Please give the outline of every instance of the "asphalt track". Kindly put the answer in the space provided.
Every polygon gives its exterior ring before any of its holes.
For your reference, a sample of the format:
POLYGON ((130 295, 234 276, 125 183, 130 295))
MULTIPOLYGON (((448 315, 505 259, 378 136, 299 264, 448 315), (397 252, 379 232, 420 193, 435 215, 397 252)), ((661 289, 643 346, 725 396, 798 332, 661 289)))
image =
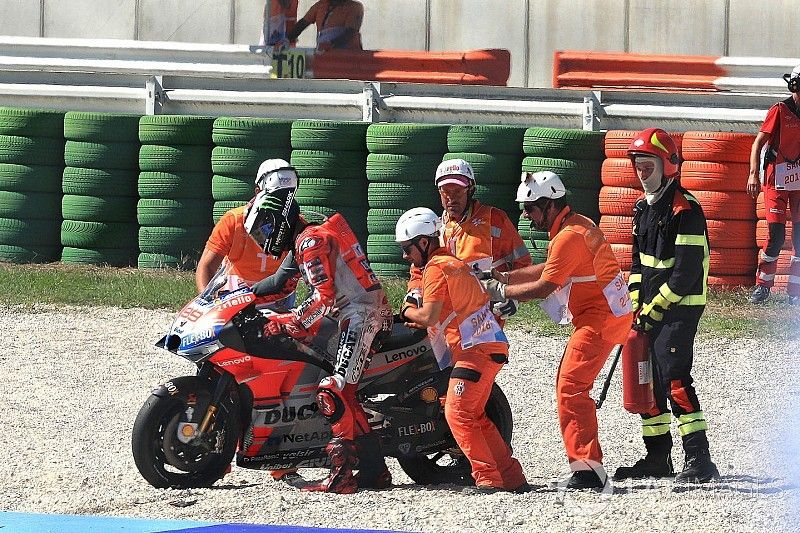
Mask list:
POLYGON ((0 512, 0 532, 5 533, 346 533, 400 533, 395 531, 384 530, 336 529, 297 526, 223 523, 169 520, 154 520, 100 516, 54 515, 5 512, 0 512))

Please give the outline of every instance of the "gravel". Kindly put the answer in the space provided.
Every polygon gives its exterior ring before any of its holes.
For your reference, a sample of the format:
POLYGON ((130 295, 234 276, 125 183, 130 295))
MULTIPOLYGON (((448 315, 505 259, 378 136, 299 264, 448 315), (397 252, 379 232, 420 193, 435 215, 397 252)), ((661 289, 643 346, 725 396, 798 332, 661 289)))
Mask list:
MULTIPOLYGON (((695 376, 698 392, 711 427, 709 434, 713 456, 723 476, 718 483, 684 489, 668 481, 637 481, 614 484, 613 494, 560 492, 553 482, 569 475, 555 412, 554 378, 565 341, 519 330, 511 331, 511 362, 497 378, 510 400, 515 420, 513 447, 535 491, 528 494, 462 495, 455 486, 425 487, 413 484, 393 459, 389 461, 395 484, 391 491, 364 491, 348 496, 304 493, 271 479, 267 473, 237 468, 210 490, 156 490, 143 480, 133 464, 130 447, 131 428, 137 412, 153 387, 173 376, 192 374, 193 365, 153 346, 172 320, 173 312, 115 308, 7 307, 0 309, 0 327, 5 334, 5 348, 0 354, 2 376, 0 449, 7 451, 0 465, 3 509, 8 511, 112 515, 149 518, 367 528, 430 532, 571 530, 644 531, 652 530, 725 531, 798 530, 794 513, 800 501, 800 440, 796 412, 800 398, 796 367, 798 340, 733 340, 705 337, 696 343, 695 376)), ((642 452, 638 418, 622 410, 620 383, 616 379, 603 408, 597 413, 607 469, 634 462, 642 452)), ((679 444, 673 454, 678 469, 684 463, 679 444)), ((323 470, 304 471, 306 478, 322 476, 323 470)))

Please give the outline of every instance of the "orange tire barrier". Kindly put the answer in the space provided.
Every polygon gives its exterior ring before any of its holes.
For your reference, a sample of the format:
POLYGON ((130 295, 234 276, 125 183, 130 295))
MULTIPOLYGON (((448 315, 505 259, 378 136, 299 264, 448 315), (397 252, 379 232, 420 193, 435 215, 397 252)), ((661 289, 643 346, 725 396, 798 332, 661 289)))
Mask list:
POLYGON ((749 250, 755 249, 756 245, 756 220, 722 220, 708 219, 707 224, 709 242, 712 249, 721 248, 745 248, 749 250))
POLYGON ((717 275, 723 274, 746 275, 754 276, 757 264, 757 254, 755 248, 748 249, 740 248, 725 248, 713 249, 710 250, 710 271, 717 275))
MULTIPOLYGON (((763 249, 768 239, 768 224, 765 219, 761 219, 756 222, 755 234, 756 242, 758 247, 763 249)), ((787 220, 786 227, 786 233, 784 242, 781 250, 792 250, 792 223, 787 220)))
POLYGON ((619 157, 612 157, 604 160, 601 169, 601 181, 603 185, 618 187, 624 187, 642 190, 642 185, 635 172, 630 159, 619 157))
POLYGON ((607 241, 612 244, 632 245, 633 241, 632 229, 633 225, 633 216, 625 216, 603 215, 600 219, 599 227, 603 232, 607 241))
POLYGON ((755 213, 755 204, 750 196, 745 192, 697 191, 699 190, 691 190, 692 193, 700 203, 707 219, 726 220, 752 220, 756 218, 755 213))
POLYGON ((731 289, 744 286, 746 287, 751 286, 754 284, 753 276, 739 275, 708 275, 708 286, 711 287, 722 290, 731 289))
POLYGON ((683 158, 688 161, 725 162, 749 163, 750 151, 755 135, 745 133, 725 132, 705 132, 691 131, 684 134, 682 145, 683 158))
POLYGON ((393 50, 358 51, 334 50, 315 54, 313 64, 313 76, 317 79, 351 79, 358 80, 471 85, 485 85, 506 86, 510 73, 510 52, 501 48, 460 52, 436 52, 393 50))
POLYGON ((598 203, 599 209, 601 215, 616 215, 632 217, 635 203, 644 194, 636 189, 624 187, 619 187, 603 186, 600 190, 598 203))
POLYGON ((745 190, 749 174, 749 165, 744 163, 720 163, 701 161, 685 161, 681 167, 681 185, 690 190, 741 192, 745 190))
POLYGON ((725 69, 716 65, 719 56, 663 55, 600 52, 588 51, 555 51, 553 66, 553 87, 558 88, 566 87, 583 89, 598 88, 654 89, 685 90, 708 92, 718 92, 715 82, 718 78, 726 76, 725 69))
POLYGON ((620 265, 620 269, 624 271, 630 271, 632 263, 632 244, 612 244, 610 245, 615 256, 620 265))

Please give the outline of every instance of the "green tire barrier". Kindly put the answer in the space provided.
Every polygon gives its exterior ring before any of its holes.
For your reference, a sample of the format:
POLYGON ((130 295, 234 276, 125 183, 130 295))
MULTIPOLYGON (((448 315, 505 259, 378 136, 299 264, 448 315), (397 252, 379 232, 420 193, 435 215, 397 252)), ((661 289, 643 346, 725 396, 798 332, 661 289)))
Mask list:
POLYGON ((63 124, 63 136, 67 140, 103 143, 117 142, 122 143, 138 144, 139 115, 92 112, 69 112, 64 115, 63 124))
POLYGON ((130 266, 135 264, 136 260, 136 252, 131 250, 114 248, 110 249, 106 248, 88 249, 72 247, 64 247, 61 256, 61 261, 65 263, 81 264, 120 266, 130 266))
POLYGON ((212 141, 212 129, 214 121, 214 117, 208 117, 185 115, 147 115, 140 118, 138 126, 138 139, 142 144, 165 145, 210 145, 212 141))
POLYGON ((61 208, 61 195, 56 193, 0 191, 0 217, 4 218, 29 219, 43 220, 52 219, 60 219, 59 215, 61 208))
POLYGON ((143 198, 138 201, 137 208, 137 221, 142 226, 202 226, 212 223, 212 206, 210 200, 182 199, 143 198))
POLYGON ((395 208, 405 210, 415 207, 428 207, 434 210, 441 210, 441 204, 438 192, 434 186, 418 183, 368 183, 368 204, 371 209, 380 209, 395 208))
POLYGON ((403 253, 398 242, 396 242, 394 233, 391 234, 370 234, 367 239, 367 254, 370 262, 374 261, 380 263, 403 263, 403 253))
POLYGON ((58 222, 51 219, 30 219, 0 218, 0 244, 7 245, 21 245, 38 247, 45 246, 53 246, 58 244, 58 222))
POLYGON ((427 183, 433 186, 436 170, 443 157, 438 154, 418 154, 414 155, 396 154, 375 154, 369 153, 366 159, 366 173, 368 181, 381 182, 414 182, 427 183))
POLYGON ((258 118, 243 118, 221 117, 214 120, 212 135, 213 142, 216 146, 250 148, 259 148, 268 147, 274 149, 284 149, 285 153, 289 155, 291 148, 291 140, 292 120, 258 118))
POLYGON ((512 155, 494 155, 482 153, 449 152, 442 155, 442 160, 451 159, 464 159, 472 166, 475 176, 477 184, 486 184, 490 183, 495 184, 513 185, 515 192, 520 180, 520 167, 521 157, 512 155))
POLYGON ((0 107, 0 135, 36 137, 43 137, 64 140, 64 112, 35 109, 0 107))
POLYGON ((212 178, 211 187, 211 195, 214 201, 240 201, 245 202, 254 196, 254 177, 249 175, 247 176, 227 176, 215 174, 212 178))
POLYGON ((0 165, 0 190, 5 191, 60 193, 62 189, 62 168, 57 166, 23 165, 4 163, 0 165))
POLYGON ((154 227, 140 226, 138 235, 139 247, 142 252, 161 254, 198 255, 202 250, 211 231, 211 226, 174 227, 158 226, 154 227))
POLYGON ((395 209, 386 208, 382 209, 370 209, 367 213, 367 231, 371 234, 394 234, 397 221, 404 212, 404 209, 395 209))
POLYGON ((522 171, 534 172, 550 170, 558 174, 565 186, 568 190, 572 188, 593 189, 599 190, 601 186, 601 169, 602 163, 598 161, 580 160, 574 160, 540 157, 525 157, 522 162, 522 171))
POLYGON ((139 155, 139 145, 127 142, 100 142, 66 141, 64 156, 65 166, 74 167, 100 169, 136 169, 139 155))
POLYGON ((134 250, 138 251, 138 225, 133 223, 110 223, 68 220, 64 220, 61 225, 60 238, 62 246, 85 249, 123 249, 129 251, 134 250))
POLYGON ((139 198, 188 199, 208 200, 211 189, 211 178, 209 174, 200 172, 182 172, 178 173, 158 172, 140 172, 138 176, 138 184, 137 189, 139 198))
POLYGON ((445 125, 401 123, 381 123, 379 124, 372 124, 367 128, 366 142, 369 153, 400 154, 408 155, 417 154, 445 153, 447 149, 447 137, 449 126, 445 125))
POLYGON ((339 151, 351 151, 366 152, 366 133, 369 123, 361 122, 351 122, 316 120, 297 120, 292 124, 291 133, 291 144, 293 149, 339 151))
POLYGON ((538 264, 545 263, 547 258, 547 245, 549 241, 544 240, 542 241, 536 240, 536 247, 533 247, 530 242, 526 243, 526 247, 527 247, 532 259, 532 264, 538 264))
POLYGON ((375 261, 370 261, 371 268, 376 275, 383 280, 396 279, 408 279, 410 271, 410 265, 406 262, 389 262, 387 263, 375 261))
POLYGON ((594 189, 581 189, 575 188, 567 191, 567 201, 572 208, 579 213, 591 219, 596 223, 599 223, 600 217, 599 206, 598 202, 599 192, 594 189))
POLYGON ((246 204, 248 202, 246 201, 218 201, 213 204, 212 209, 212 215, 213 223, 216 224, 223 215, 228 211, 246 204))
POLYGON ((523 141, 523 150, 526 155, 562 159, 573 159, 603 161, 604 156, 603 147, 604 133, 574 129, 567 129, 535 127, 526 130, 523 141))
POLYGON ((137 191, 138 171, 131 169, 100 169, 68 167, 63 169, 62 189, 64 194, 87 196, 115 196, 136 197, 137 191))
POLYGON ((60 257, 61 251, 61 246, 32 246, 4 245, 0 244, 0 261, 15 263, 45 263, 55 261, 60 257))
POLYGON ((0 135, 0 163, 6 163, 26 165, 64 166, 64 144, 63 140, 38 137, 31 137, 8 135, 0 135))
POLYGON ((317 178, 307 178, 300 181, 295 200, 300 204, 327 205, 349 207, 363 207, 367 198, 367 184, 364 180, 317 178))
POLYGON ((165 268, 194 269, 195 266, 191 258, 187 256, 179 257, 171 255, 158 253, 139 253, 137 264, 138 268, 156 269, 165 268))
POLYGON ((290 156, 289 150, 282 148, 242 148, 218 146, 213 149, 211 156, 211 168, 215 174, 228 175, 243 175, 252 176, 251 180, 255 180, 255 175, 260 165, 264 160, 278 158, 288 160, 290 156))
POLYGON ((549 240, 549 232, 536 230, 530 227, 530 221, 520 217, 517 226, 518 231, 520 235, 526 243, 529 243, 530 239, 539 240, 549 240))
POLYGON ((526 131, 525 127, 495 125, 454 125, 449 128, 447 138, 447 147, 450 152, 465 152, 499 154, 507 154, 519 158, 522 151, 523 137, 526 131))
POLYGON ((202 172, 210 175, 211 167, 211 146, 192 146, 142 145, 139 154, 139 169, 144 172, 170 172, 174 173, 185 172, 202 172))
POLYGON ((334 176, 340 179, 366 179, 366 152, 344 151, 298 150, 292 150, 291 165, 295 167, 301 180, 308 178, 324 178, 334 176))
POLYGON ((94 222, 130 222, 136 219, 136 203, 133 197, 72 195, 66 194, 61 200, 61 207, 63 218, 67 220, 94 222))

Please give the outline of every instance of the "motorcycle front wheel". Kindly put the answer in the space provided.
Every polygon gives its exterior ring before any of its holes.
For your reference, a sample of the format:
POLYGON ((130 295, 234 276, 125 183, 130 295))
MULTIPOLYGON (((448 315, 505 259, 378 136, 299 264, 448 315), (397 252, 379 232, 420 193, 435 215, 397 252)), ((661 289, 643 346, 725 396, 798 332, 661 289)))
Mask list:
POLYGON ((195 378, 182 378, 181 394, 174 396, 160 396, 153 394, 145 402, 135 420, 132 435, 132 451, 137 468, 146 481, 156 488, 175 488, 179 489, 209 487, 225 475, 236 451, 241 430, 241 423, 232 394, 223 397, 212 425, 203 437, 193 439, 186 433, 191 433, 190 421, 200 422, 208 402, 198 403, 198 398, 209 398, 210 392, 195 378), (198 414, 195 410, 203 410, 198 414))
MULTIPOLYGON (((397 459, 401 467, 416 483, 424 485, 437 484, 474 485, 474 480, 471 475, 471 465, 453 439, 453 447, 430 454, 408 457, 401 457, 397 459)), ((509 403, 505 395, 498 385, 494 384, 485 408, 486 415, 495 425, 503 438, 510 446, 513 432, 513 419, 509 403)))

